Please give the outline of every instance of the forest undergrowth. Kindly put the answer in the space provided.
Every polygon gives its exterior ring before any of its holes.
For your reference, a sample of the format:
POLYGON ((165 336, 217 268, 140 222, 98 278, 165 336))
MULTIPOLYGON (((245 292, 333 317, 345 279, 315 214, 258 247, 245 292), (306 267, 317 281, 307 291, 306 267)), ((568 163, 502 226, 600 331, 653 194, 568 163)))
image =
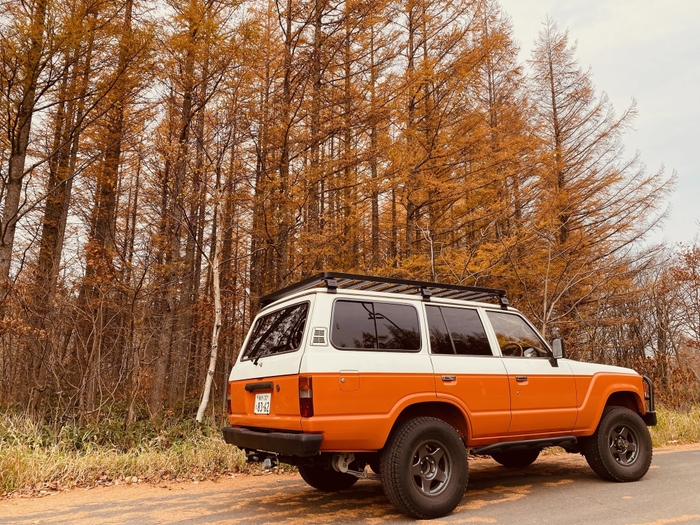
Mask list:
MULTIPOLYGON (((198 424, 194 419, 150 420, 138 421, 126 430, 123 419, 114 418, 83 426, 68 424, 57 430, 49 425, 42 425, 20 415, 0 415, 0 498, 41 496, 78 487, 143 483, 165 483, 210 480, 228 476, 262 474, 261 466, 247 465, 242 451, 223 442, 219 423, 210 419, 198 424)), ((658 425, 650 428, 654 447, 700 442, 700 404, 682 412, 658 407, 658 425)), ((293 468, 282 464, 266 474, 289 472, 293 468)))
POLYGON ((139 421, 126 428, 123 419, 108 419, 87 425, 67 424, 57 430, 50 425, 42 425, 19 415, 2 415, 0 419, 0 496, 23 495, 40 495, 59 490, 99 485, 196 481, 249 472, 243 453, 222 440, 219 426, 210 420, 198 424, 194 419, 176 420, 147 420, 139 421))

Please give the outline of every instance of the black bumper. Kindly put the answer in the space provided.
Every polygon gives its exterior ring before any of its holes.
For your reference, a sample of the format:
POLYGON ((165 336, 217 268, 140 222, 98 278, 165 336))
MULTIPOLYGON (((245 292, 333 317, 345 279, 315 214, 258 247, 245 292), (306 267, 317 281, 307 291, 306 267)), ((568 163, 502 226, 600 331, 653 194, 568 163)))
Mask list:
POLYGON ((266 432, 226 426, 223 430, 223 436, 226 443, 231 444, 243 449, 271 452, 287 456, 309 457, 318 454, 323 438, 322 434, 314 434, 279 432, 266 432))
POLYGON ((643 420, 647 426, 656 426, 657 424, 657 415, 655 411, 653 412, 647 411, 642 417, 643 420))
POLYGON ((645 391, 645 400, 648 406, 645 414, 642 418, 647 426, 655 426, 657 423, 657 417, 655 409, 654 389, 652 381, 648 377, 644 376, 642 378, 646 386, 645 391))

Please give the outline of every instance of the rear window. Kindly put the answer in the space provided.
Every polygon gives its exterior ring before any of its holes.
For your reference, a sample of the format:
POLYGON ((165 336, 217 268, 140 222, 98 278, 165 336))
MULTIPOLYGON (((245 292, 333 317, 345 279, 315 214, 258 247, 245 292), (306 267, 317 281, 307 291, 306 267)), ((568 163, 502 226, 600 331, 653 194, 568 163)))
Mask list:
POLYGON ((301 303, 271 313, 257 319, 243 354, 243 360, 250 359, 257 359, 267 356, 295 351, 300 348, 308 311, 308 303, 301 303))
POLYGON ((412 352, 420 350, 420 332, 417 311, 413 306, 391 303, 337 300, 334 305, 333 322, 331 333, 331 341, 336 348, 343 349, 359 349, 389 351, 408 351, 412 352))

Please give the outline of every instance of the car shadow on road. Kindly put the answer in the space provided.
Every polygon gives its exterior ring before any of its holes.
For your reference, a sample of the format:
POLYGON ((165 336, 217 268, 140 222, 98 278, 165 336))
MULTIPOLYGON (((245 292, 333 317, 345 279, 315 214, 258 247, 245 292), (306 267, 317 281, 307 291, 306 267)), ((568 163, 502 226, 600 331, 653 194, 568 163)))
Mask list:
MULTIPOLYGON (((335 493, 326 493, 312 489, 297 476, 260 476, 247 479, 232 490, 224 482, 214 483, 189 491, 174 485, 161 491, 150 490, 140 498, 134 491, 115 497, 95 498, 93 503, 55 506, 51 505, 9 523, 26 524, 34 523, 51 524, 65 523, 82 524, 225 524, 257 525, 269 523, 302 524, 317 524, 411 522, 389 503, 378 480, 362 480, 349 490, 335 493)), ((571 483, 595 483, 600 481, 590 470, 580 457, 551 459, 545 456, 526 469, 508 469, 487 458, 470 461, 470 480, 465 496, 455 512, 448 517, 448 521, 459 521, 460 514, 471 522, 476 518, 474 512, 485 511, 495 505, 521 499, 538 489, 556 490, 571 483)))
MULTIPOLYGON (((342 492, 326 493, 314 490, 299 480, 279 490, 240 500, 234 510, 223 501, 211 509, 210 521, 204 520, 195 523, 217 523, 256 524, 285 522, 289 524, 304 523, 376 523, 413 521, 398 513, 385 496, 381 484, 375 480, 362 480, 350 489, 342 492)), ((470 480, 465 496, 455 512, 480 510, 495 505, 523 498, 539 487, 555 490, 571 483, 596 483, 601 482, 579 456, 571 461, 558 457, 555 462, 546 457, 525 469, 511 469, 500 466, 490 459, 480 459, 470 463, 470 480)), ((177 523, 193 523, 187 519, 177 523)))

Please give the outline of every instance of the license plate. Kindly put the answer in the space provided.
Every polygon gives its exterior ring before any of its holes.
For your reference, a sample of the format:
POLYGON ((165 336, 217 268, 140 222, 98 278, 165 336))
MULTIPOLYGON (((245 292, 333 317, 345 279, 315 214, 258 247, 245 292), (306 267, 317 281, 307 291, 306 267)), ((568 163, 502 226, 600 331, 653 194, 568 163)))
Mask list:
POLYGON ((271 394, 266 393, 264 394, 256 394, 255 397, 254 414, 270 414, 271 394))

